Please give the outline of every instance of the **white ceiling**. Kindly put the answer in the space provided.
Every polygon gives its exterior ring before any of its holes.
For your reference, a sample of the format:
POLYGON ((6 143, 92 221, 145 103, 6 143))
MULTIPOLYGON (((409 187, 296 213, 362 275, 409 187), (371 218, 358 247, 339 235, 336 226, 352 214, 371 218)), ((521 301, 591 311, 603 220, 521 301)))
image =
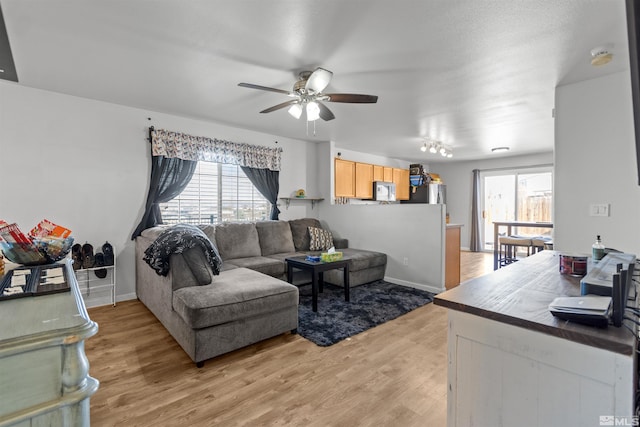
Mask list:
POLYGON ((197 118, 281 136, 318 142, 333 140, 342 148, 425 163, 444 159, 418 150, 426 136, 452 146, 455 158, 444 161, 487 158, 493 146, 511 146, 510 155, 552 151, 554 134, 552 113, 555 86, 629 69, 623 0, 361 0, 239 0, 175 1, 0 0, 19 80, 21 85, 178 115, 197 118), (378 104, 326 103, 337 118, 331 122, 316 121, 316 130, 291 117, 285 108, 265 115, 258 112, 288 99, 285 95, 237 87, 239 81, 290 90, 300 70, 312 70, 319 66, 335 72, 327 91, 379 95, 378 104), (614 54, 613 62, 601 67, 590 66, 590 49, 609 44, 614 54))

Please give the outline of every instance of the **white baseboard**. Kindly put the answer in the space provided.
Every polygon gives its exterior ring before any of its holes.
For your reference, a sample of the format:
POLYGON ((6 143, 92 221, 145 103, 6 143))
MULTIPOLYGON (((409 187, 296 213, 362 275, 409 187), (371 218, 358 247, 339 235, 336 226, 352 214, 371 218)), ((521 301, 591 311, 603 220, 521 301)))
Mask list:
POLYGON ((433 293, 437 294, 445 291, 445 289, 435 285, 418 283, 408 281, 385 276, 383 280, 400 285, 422 290, 433 293))
MULTIPOLYGON (((105 296, 104 293, 100 297, 95 297, 83 295, 84 301, 87 308, 99 307, 100 306, 112 305, 110 294, 105 296)), ((131 294, 116 295, 116 302, 118 302, 137 299, 137 295, 134 293, 129 293, 131 294)))

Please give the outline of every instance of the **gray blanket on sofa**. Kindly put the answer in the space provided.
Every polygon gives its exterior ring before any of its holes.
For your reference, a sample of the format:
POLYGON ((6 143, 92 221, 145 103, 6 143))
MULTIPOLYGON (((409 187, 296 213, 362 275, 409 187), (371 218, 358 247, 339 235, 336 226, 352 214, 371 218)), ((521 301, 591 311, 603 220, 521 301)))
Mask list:
POLYGON ((187 224, 178 224, 170 227, 161 233, 158 237, 145 251, 143 259, 150 267, 156 271, 158 275, 167 276, 169 272, 170 266, 169 260, 172 254, 182 254, 187 250, 198 246, 202 248, 206 258, 212 269, 213 275, 218 275, 222 266, 222 261, 216 247, 201 229, 195 226, 187 224))

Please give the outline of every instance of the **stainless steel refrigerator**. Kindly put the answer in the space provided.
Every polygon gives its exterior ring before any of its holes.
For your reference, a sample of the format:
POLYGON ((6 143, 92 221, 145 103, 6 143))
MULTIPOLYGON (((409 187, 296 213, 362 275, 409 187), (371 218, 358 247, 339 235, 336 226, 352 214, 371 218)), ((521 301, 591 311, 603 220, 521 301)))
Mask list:
POLYGON ((440 204, 446 204, 446 185, 442 184, 435 184, 431 183, 426 186, 421 186, 410 189, 410 199, 401 203, 417 203, 440 204))
POLYGON ((428 186, 428 204, 446 204, 446 185, 442 184, 438 184, 430 183, 428 186))

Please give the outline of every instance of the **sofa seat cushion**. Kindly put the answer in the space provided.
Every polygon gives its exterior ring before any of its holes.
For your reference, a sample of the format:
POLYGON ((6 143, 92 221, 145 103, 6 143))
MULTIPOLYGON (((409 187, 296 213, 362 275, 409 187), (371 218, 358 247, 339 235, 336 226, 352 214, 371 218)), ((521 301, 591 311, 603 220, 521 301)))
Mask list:
POLYGON ((185 322, 189 326, 193 329, 199 329, 222 324, 261 315, 280 310, 286 307, 297 306, 298 302, 298 288, 288 283, 246 268, 238 268, 222 272, 219 276, 214 278, 214 282, 210 285, 182 288, 173 292, 173 308, 185 322))
POLYGON ((256 227, 259 237, 262 256, 267 256, 278 253, 291 252, 295 251, 292 234, 288 221, 260 221, 256 223, 256 227))
POLYGON ((308 252, 292 252, 269 255, 268 258, 271 258, 283 263, 284 267, 284 271, 286 274, 287 269, 286 258, 297 257, 305 256, 309 254, 310 254, 314 253, 312 252, 306 251, 308 252))
POLYGON ((383 253, 372 251, 350 248, 340 249, 344 258, 348 258, 350 262, 349 266, 350 270, 354 272, 380 266, 385 266, 387 262, 387 255, 383 253))
POLYGON ((238 258, 229 260, 230 263, 238 267, 242 267, 257 271, 261 273, 276 277, 282 276, 286 271, 284 262, 269 257, 255 256, 257 257, 238 258))
POLYGON ((228 262, 224 262, 220 271, 222 272, 225 271, 234 269, 239 268, 238 266, 228 262))
POLYGON ((258 234, 255 223, 223 223, 215 227, 215 232, 216 244, 220 255, 224 262, 231 259, 250 257, 261 256, 261 252, 258 234))

